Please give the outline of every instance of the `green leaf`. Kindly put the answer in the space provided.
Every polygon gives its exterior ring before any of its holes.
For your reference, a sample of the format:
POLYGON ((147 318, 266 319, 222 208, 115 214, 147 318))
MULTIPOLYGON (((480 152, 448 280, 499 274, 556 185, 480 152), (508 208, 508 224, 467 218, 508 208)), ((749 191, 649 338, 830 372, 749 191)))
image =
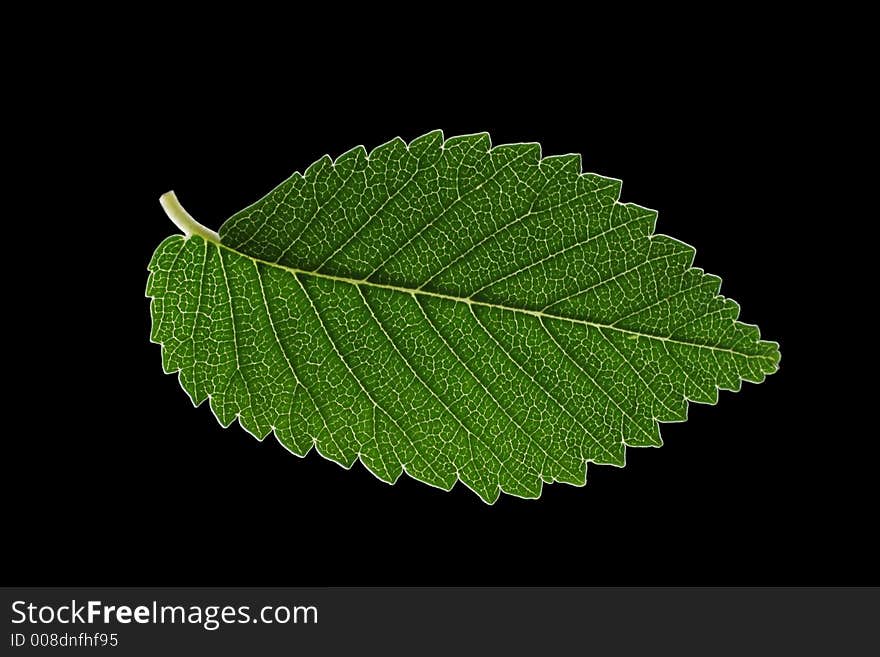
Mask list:
POLYGON ((175 372, 196 406, 207 400, 223 427, 237 418, 243 428, 261 440, 272 431, 287 449, 302 457, 312 449, 348 469, 358 457, 378 478, 393 484, 404 471, 415 479, 448 490, 459 480, 491 504, 501 491, 521 497, 538 498, 544 481, 584 485, 587 462, 624 466, 626 447, 660 446, 659 422, 685 421, 688 400, 715 404, 719 389, 738 390, 742 380, 760 382, 779 367, 778 343, 760 341, 758 327, 738 322, 739 305, 719 295, 720 279, 692 266, 694 249, 654 231, 656 211, 618 201, 621 182, 581 171, 579 155, 542 157, 538 143, 491 146, 487 133, 445 139, 438 130, 407 143, 397 138, 369 152, 358 146, 333 160, 327 155, 224 223, 218 235, 199 225, 167 194, 162 203, 187 236, 170 236, 157 249, 148 267, 154 341, 161 344, 164 371, 175 372))

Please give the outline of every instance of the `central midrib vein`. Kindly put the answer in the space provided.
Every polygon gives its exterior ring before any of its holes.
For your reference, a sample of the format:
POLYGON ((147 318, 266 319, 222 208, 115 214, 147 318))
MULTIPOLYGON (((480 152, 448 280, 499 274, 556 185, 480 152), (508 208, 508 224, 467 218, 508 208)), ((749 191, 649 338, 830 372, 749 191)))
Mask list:
MULTIPOLYGON (((644 333, 615 326, 534 310, 502 305, 421 289, 415 289, 340 276, 290 267, 245 254, 219 242, 212 242, 217 247, 259 263, 291 273, 358 286, 382 289, 417 296, 430 297, 475 306, 531 315, 540 319, 552 319, 614 331, 633 336, 718 352, 725 352, 747 358, 760 358, 760 354, 748 354, 731 349, 678 340, 674 338, 644 333)), ((191 235, 184 238, 189 239, 191 235)))

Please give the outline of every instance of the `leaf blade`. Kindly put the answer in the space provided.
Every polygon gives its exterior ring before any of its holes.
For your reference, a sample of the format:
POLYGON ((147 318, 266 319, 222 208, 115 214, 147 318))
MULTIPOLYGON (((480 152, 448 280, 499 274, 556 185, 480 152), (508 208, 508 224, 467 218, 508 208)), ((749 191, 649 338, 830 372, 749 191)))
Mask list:
POLYGON ((760 341, 757 328, 737 322, 739 305, 718 295, 721 280, 692 267, 693 248, 654 232, 656 212, 619 201, 620 181, 581 173, 577 156, 541 157, 538 144, 490 146, 487 134, 447 139, 435 131, 408 144, 395 139, 369 153, 356 147, 333 161, 324 157, 227 221, 220 229, 221 245, 196 237, 166 239, 151 260, 148 287, 154 323, 150 338, 163 345, 163 368, 176 372, 195 405, 207 399, 224 427, 235 419, 260 440, 271 432, 293 453, 303 456, 314 446, 323 455, 349 468, 359 458, 378 478, 392 483, 404 472, 444 490, 460 480, 491 504, 501 492, 530 498, 539 496, 544 481, 584 485, 587 462, 624 466, 626 447, 660 445, 659 422, 685 420, 688 400, 716 403, 718 389, 738 390, 741 380, 759 381, 778 367, 778 344, 760 341))

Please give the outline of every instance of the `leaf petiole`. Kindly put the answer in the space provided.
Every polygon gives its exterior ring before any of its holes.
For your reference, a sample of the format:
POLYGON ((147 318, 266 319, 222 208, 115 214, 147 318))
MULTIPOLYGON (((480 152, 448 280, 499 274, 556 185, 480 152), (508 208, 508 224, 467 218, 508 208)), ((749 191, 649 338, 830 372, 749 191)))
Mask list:
POLYGON ((200 236, 210 242, 220 244, 220 237, 218 233, 202 225, 198 222, 182 207, 173 191, 169 191, 162 195, 159 200, 169 219, 188 237, 194 235, 200 236))

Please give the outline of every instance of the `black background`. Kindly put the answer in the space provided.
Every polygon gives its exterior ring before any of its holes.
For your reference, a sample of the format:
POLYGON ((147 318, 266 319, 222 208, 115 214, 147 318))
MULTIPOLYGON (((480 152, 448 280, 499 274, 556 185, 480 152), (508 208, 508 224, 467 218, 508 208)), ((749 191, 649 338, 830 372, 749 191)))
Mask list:
POLYGON ((36 303, 44 321, 32 324, 41 357, 21 372, 22 387, 41 405, 6 448, 5 513, 8 578, 16 585, 685 584, 877 584, 876 546, 869 529, 876 507, 868 434, 846 421, 855 399, 834 377, 835 362, 854 360, 849 345, 813 319, 831 313, 838 299, 819 284, 821 267, 834 257, 815 234, 837 220, 822 205, 823 193, 842 184, 823 155, 812 72, 781 57, 732 58, 704 44, 699 57, 661 63, 648 57, 630 72, 605 63, 533 69, 502 58, 458 68, 453 62, 413 75, 399 58, 387 61, 364 52, 350 76, 317 61, 265 78, 232 67, 207 74, 204 62, 128 71, 124 82, 109 75, 84 86, 74 70, 54 92, 66 109, 56 143, 37 154, 53 173, 28 202, 53 208, 42 228, 53 235, 26 243, 30 253, 57 247, 50 282, 28 277, 26 287, 51 291, 52 308, 36 303), (260 444, 237 426, 222 430, 206 405, 195 410, 176 380, 161 371, 159 347, 150 343, 146 264, 158 243, 174 230, 157 203, 160 194, 173 188, 193 216, 211 228, 326 152, 335 156, 360 143, 371 149, 397 135, 409 140, 436 127, 451 135, 488 130, 494 143, 539 141, 545 154, 581 152, 584 169, 624 180, 622 199, 660 210, 658 229, 697 247, 696 265, 723 277, 722 293, 741 302, 743 321, 760 324, 763 337, 781 342, 782 369, 759 386, 746 383, 740 393, 721 392, 718 406, 691 405, 689 422, 662 426, 663 448, 628 450, 626 468, 591 467, 586 488, 549 484, 538 502, 503 496, 489 507, 460 484, 449 494, 403 478, 391 488, 356 464, 349 472, 313 453, 301 460, 270 439, 260 444))

